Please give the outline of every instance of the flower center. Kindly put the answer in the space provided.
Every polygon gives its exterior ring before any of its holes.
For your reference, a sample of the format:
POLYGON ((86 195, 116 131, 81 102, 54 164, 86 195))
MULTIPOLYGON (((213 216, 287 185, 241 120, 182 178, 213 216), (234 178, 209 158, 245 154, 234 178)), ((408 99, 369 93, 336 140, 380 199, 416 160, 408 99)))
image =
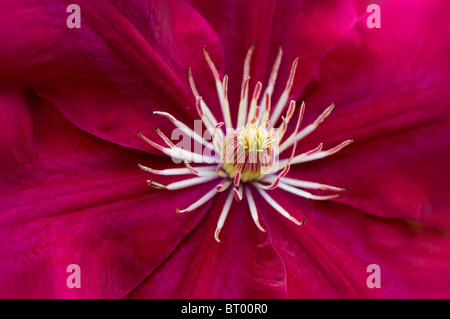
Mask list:
POLYGON ((271 101, 283 52, 280 47, 266 88, 263 92, 261 82, 257 82, 251 98, 249 94, 250 64, 254 46, 248 52, 244 62, 244 68, 236 126, 234 130, 228 99, 228 76, 221 77, 205 48, 205 57, 214 77, 223 117, 223 121, 218 121, 198 92, 190 68, 188 76, 191 89, 194 96, 198 115, 205 127, 212 132, 213 146, 199 134, 167 112, 153 112, 168 119, 180 130, 186 134, 193 140, 204 145, 207 152, 201 154, 195 151, 183 149, 176 145, 160 129, 155 130, 167 147, 165 147, 144 136, 138 131, 139 136, 150 145, 165 154, 184 163, 185 168, 171 168, 158 170, 138 164, 141 169, 156 175, 172 176, 193 174, 195 177, 164 184, 151 180, 146 181, 153 188, 175 191, 220 179, 211 189, 186 208, 176 210, 178 214, 192 211, 208 202, 217 194, 229 190, 221 211, 214 236, 219 243, 219 234, 229 213, 234 198, 239 202, 246 198, 252 219, 259 230, 266 232, 259 221, 257 201, 263 200, 281 215, 297 225, 302 226, 305 222, 304 218, 299 220, 283 208, 267 191, 279 188, 293 195, 315 200, 330 200, 338 197, 345 189, 329 185, 286 177, 291 166, 328 157, 350 144, 353 140, 347 140, 330 149, 324 150, 322 142, 312 150, 296 155, 297 143, 316 129, 329 115, 334 107, 334 102, 312 123, 300 130, 305 104, 301 103, 295 128, 291 134, 286 136, 287 128, 295 112, 297 104, 295 100, 288 101, 296 70, 298 58, 294 59, 286 86, 272 110, 271 101), (336 193, 329 195, 317 195, 309 192, 304 189, 327 191, 336 193), (203 163, 208 165, 194 167, 193 164, 203 163), (254 191, 260 195, 257 200, 253 196, 254 191), (281 114, 286 110, 285 116, 281 114))
POLYGON ((222 167, 230 178, 235 178, 237 174, 242 182, 247 182, 259 179, 263 176, 268 173, 274 162, 275 156, 275 143, 277 140, 274 133, 274 129, 263 125, 258 125, 258 121, 254 121, 246 124, 243 128, 232 130, 227 134, 223 144, 223 152, 225 160, 222 167))

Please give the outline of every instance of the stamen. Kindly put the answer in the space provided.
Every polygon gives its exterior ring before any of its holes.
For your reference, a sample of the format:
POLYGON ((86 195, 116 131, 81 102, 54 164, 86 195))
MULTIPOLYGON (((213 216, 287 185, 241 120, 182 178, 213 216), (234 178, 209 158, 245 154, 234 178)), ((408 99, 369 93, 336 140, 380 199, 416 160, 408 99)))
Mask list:
POLYGON ((252 218, 253 219, 255 224, 258 228, 260 231, 265 232, 267 231, 261 226, 261 224, 259 223, 259 219, 257 210, 255 202, 253 196, 249 187, 246 187, 245 190, 248 203, 252 218))
MULTIPOLYGON (((283 52, 282 48, 280 47, 276 58, 269 78, 268 85, 263 95, 263 98, 261 102, 260 106, 262 109, 267 100, 267 98, 272 96, 277 77, 279 68, 281 63, 283 52)), ((261 119, 260 123, 264 123, 266 121, 261 119)))
MULTIPOLYGON (((205 45, 204 50, 204 52, 205 58, 212 72, 215 79, 215 80, 220 82, 220 77, 216 67, 215 66, 207 51, 207 47, 205 45)), ((223 94, 219 94, 220 97, 223 94)))
POLYGON ((162 152, 166 155, 175 159, 182 160, 182 161, 186 159, 190 162, 201 163, 215 163, 216 159, 210 156, 193 153, 177 147, 173 148, 175 149, 170 148, 166 148, 152 141, 143 135, 137 130, 138 135, 145 141, 152 146, 162 152))
POLYGON ((340 197, 340 194, 329 195, 325 196, 320 196, 314 195, 310 193, 299 189, 280 182, 278 186, 278 187, 296 195, 306 198, 316 200, 328 200, 340 197))
POLYGON ((223 126, 224 124, 223 122, 219 122, 215 127, 212 134, 213 143, 215 148, 215 150, 220 156, 221 158, 223 155, 223 151, 218 142, 216 136, 217 133, 219 128, 223 126))
POLYGON ((294 158, 291 162, 291 164, 295 164, 307 162, 316 160, 321 159, 327 157, 336 153, 353 142, 353 140, 347 140, 329 150, 325 151, 317 152, 317 153, 306 156, 300 158, 294 158))
POLYGON ((230 112, 228 97, 228 75, 225 75, 223 82, 223 103, 221 104, 222 108, 222 113, 224 118, 225 124, 227 128, 232 128, 232 122, 230 112))
POLYGON ((250 77, 247 77, 244 81, 242 87, 241 99, 240 99, 238 116, 237 127, 238 128, 243 127, 246 121, 248 102, 248 89, 250 77))
POLYGON ((283 140, 282 139, 286 131, 291 118, 292 118, 294 111, 295 113, 296 101, 292 100, 289 105, 288 112, 287 110, 286 117, 282 117, 282 123, 280 127, 281 131, 281 132, 279 135, 279 140, 283 140))
POLYGON ((164 152, 165 148, 162 146, 154 142, 146 137, 138 131, 137 130, 137 134, 146 142, 150 145, 159 150, 163 152, 164 152))
MULTIPOLYGON (((294 141, 296 135, 300 127, 303 117, 305 109, 305 102, 302 102, 296 126, 294 131, 283 143, 280 147, 280 153, 284 151, 285 149, 291 145, 292 145, 292 141, 294 141)), ((291 103, 294 102, 296 101, 291 101, 291 103)), ((280 137, 280 141, 281 139, 283 137, 280 137)), ((282 136, 284 136, 284 131, 283 134, 282 136)))
MULTIPOLYGON (((202 155, 195 153, 190 152, 180 148, 176 147, 173 143, 159 128, 155 128, 155 129, 157 133, 170 148, 176 152, 181 152, 179 153, 185 154, 183 158, 182 155, 179 157, 181 158, 188 169, 195 174, 195 170, 192 169, 188 163, 188 162, 192 161, 192 156, 202 156, 202 155)), ((209 162, 212 163, 214 162, 209 162)))
POLYGON ((199 115, 202 121, 207 129, 211 129, 214 127, 209 119, 206 115, 204 111, 203 102, 203 100, 201 96, 198 96, 196 100, 196 108, 199 115))
POLYGON ((202 113, 200 116, 201 118, 204 114, 208 120, 210 124, 210 127, 214 127, 218 122, 214 116, 209 108, 203 100, 198 101, 201 96, 199 94, 195 86, 195 83, 192 74, 191 68, 190 67, 188 68, 189 74, 189 81, 191 88, 192 91, 196 100, 196 104, 198 102, 201 104, 196 106, 198 111, 202 113))
POLYGON ((230 180, 228 180, 222 184, 217 185, 216 188, 218 192, 222 192, 228 188, 232 183, 230 180))
POLYGON ((299 58, 296 58, 293 63, 291 69, 289 78, 286 84, 286 87, 281 96, 276 106, 275 107, 274 111, 270 118, 271 122, 275 124, 278 120, 280 115, 286 104, 288 100, 291 89, 293 85, 295 75, 298 62, 299 58))
POLYGON ((238 171, 235 176, 234 180, 234 184, 235 186, 239 186, 241 177, 241 171, 238 171))
POLYGON ((291 153, 291 155, 284 167, 284 168, 279 174, 275 181, 267 188, 271 190, 276 188, 280 179, 287 175, 288 172, 290 168, 290 164, 294 156, 296 150, 297 144, 298 143, 295 143, 291 153))
POLYGON ((293 142, 297 142, 305 137, 314 131, 325 119, 325 118, 329 116, 336 104, 332 103, 314 122, 306 127, 302 130, 290 141, 285 141, 280 147, 280 152, 281 152, 287 148, 292 145, 293 142))
POLYGON ((197 177, 176 182, 166 185, 161 184, 153 181, 148 181, 148 183, 152 186, 156 185, 160 188, 163 188, 169 190, 176 190, 185 188, 206 183, 213 180, 218 178, 217 174, 214 176, 207 176, 197 177))
MULTIPOLYGON (((176 168, 172 169, 156 170, 140 164, 138 164, 138 167, 143 170, 147 172, 159 175, 173 176, 178 175, 186 175, 191 174, 191 171, 186 168, 176 168)), ((215 171, 215 167, 213 166, 201 166, 195 168, 198 173, 203 176, 210 176, 217 175, 215 171)))
POLYGON ((296 156, 289 161, 289 159, 286 159, 280 162, 279 170, 280 169, 284 167, 289 164, 294 164, 298 163, 298 161, 302 159, 317 153, 321 151, 323 147, 323 143, 320 143, 317 147, 311 150, 296 156))
POLYGON ((184 133, 186 134, 195 141, 204 145, 212 150, 213 148, 210 143, 209 143, 201 136, 182 122, 178 120, 172 115, 166 112, 162 112, 156 111, 152 114, 159 115, 160 115, 167 118, 178 128, 184 133))
POLYGON ((265 106, 264 111, 262 117, 260 121, 260 123, 266 123, 268 120, 270 114, 271 106, 271 99, 269 93, 265 93, 265 106))
MULTIPOLYGON (((286 184, 297 187, 311 189, 316 189, 320 190, 329 191, 341 192, 346 191, 346 189, 328 185, 319 183, 300 180, 284 177, 282 180, 284 184, 286 184)), ((270 182, 272 181, 277 177, 273 176, 267 176, 261 181, 270 182)))
POLYGON ((256 112, 257 102, 258 99, 262 88, 262 83, 258 81, 255 87, 253 96, 251 102, 248 117, 249 122, 251 120, 255 117, 256 112))
POLYGON ((233 191, 230 191, 225 202, 221 213, 218 221, 214 236, 216 241, 220 243, 219 234, 221 230, 222 229, 227 217, 232 203, 233 197, 233 191))
POLYGON ((229 107, 227 95, 228 77, 229 76, 225 75, 223 84, 220 77, 216 67, 215 66, 207 51, 207 47, 205 45, 204 52, 205 58, 210 68, 215 79, 216 88, 224 119, 225 123, 226 123, 226 127, 232 127, 232 123, 231 120, 229 107))
POLYGON ((303 218, 302 222, 300 222, 295 218, 292 216, 283 208, 271 197, 262 189, 260 187, 256 187, 257 190, 260 194, 266 201, 272 207, 283 216, 297 225, 301 226, 303 225, 305 221, 303 218))
POLYGON ((243 79, 244 82, 249 76, 250 74, 250 68, 252 56, 255 48, 255 45, 253 44, 248 51, 244 62, 243 79))
POLYGON ((238 117, 237 124, 237 128, 243 127, 246 121, 248 102, 248 90, 250 75, 250 69, 251 61, 255 45, 252 45, 248 51, 245 60, 244 64, 243 77, 241 88, 241 97, 239 107, 238 117))
POLYGON ((147 180, 148 187, 149 186, 150 186, 157 189, 167 189, 165 185, 149 180, 147 180))
POLYGON ((177 148, 176 147, 174 143, 158 128, 155 128, 155 130, 157 133, 163 140, 166 144, 168 146, 173 149, 177 148))
MULTIPOLYGON (((175 211, 179 214, 192 211, 193 210, 201 206, 207 202, 217 194, 217 186, 216 186, 194 203, 187 208, 185 209, 180 210, 178 207, 175 211)), ((224 186, 226 185, 223 180, 222 184, 224 185, 222 191, 229 187, 230 184, 227 185, 229 186, 224 186)))
POLYGON ((243 198, 243 186, 241 185, 240 184, 238 188, 233 188, 234 195, 237 202, 240 202, 243 198))

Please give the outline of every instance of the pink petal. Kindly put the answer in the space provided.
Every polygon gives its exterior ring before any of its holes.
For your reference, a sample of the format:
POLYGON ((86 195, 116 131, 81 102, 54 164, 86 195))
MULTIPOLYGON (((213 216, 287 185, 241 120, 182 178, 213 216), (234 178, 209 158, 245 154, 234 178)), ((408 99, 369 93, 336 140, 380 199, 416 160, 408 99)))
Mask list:
POLYGON ((317 202, 294 198, 277 191, 276 197, 296 218, 305 217, 306 223, 301 228, 284 220, 273 211, 267 210, 263 216, 275 248, 283 260, 286 267, 289 298, 448 298, 450 294, 450 276, 448 272, 450 264, 450 237, 448 233, 433 229, 429 229, 398 219, 389 219, 371 216, 342 204, 329 202, 317 202), (380 265, 381 288, 368 288, 367 279, 372 272, 367 272, 367 267, 372 264, 380 265))
POLYGON ((259 231, 253 223, 246 203, 242 202, 232 204, 230 212, 220 236, 221 243, 214 241, 214 232, 225 197, 223 193, 221 198, 217 199, 202 222, 182 243, 166 261, 127 297, 136 298, 286 298, 286 280, 283 262, 273 248, 267 234, 259 231))
POLYGON ((255 50, 252 59, 250 93, 257 81, 262 81, 266 86, 279 46, 283 49, 284 53, 278 76, 274 94, 275 102, 284 89, 288 78, 292 63, 296 57, 300 57, 299 64, 293 88, 291 92, 291 98, 299 98, 301 90, 310 76, 315 64, 343 35, 353 24, 361 13, 359 9, 357 11, 352 1, 329 1, 325 4, 320 2, 296 0, 292 1, 240 1, 230 0, 217 2, 205 1, 192 1, 193 5, 211 24, 219 36, 225 51, 225 71, 230 77, 229 85, 230 103, 231 110, 237 112, 244 60, 248 49, 255 43, 255 50))
POLYGON ((367 29, 364 19, 352 29, 320 63, 315 76, 305 91, 307 109, 304 124, 310 123, 331 101, 335 101, 337 106, 324 124, 298 147, 308 149, 315 147, 319 142, 324 142, 324 147, 329 148, 347 139, 354 139, 354 143, 341 152, 327 159, 291 167, 290 177, 317 181, 349 189, 339 200, 366 212, 376 215, 411 219, 426 225, 450 228, 450 221, 448 217, 447 184, 450 179, 450 121, 448 74, 449 69, 448 54, 450 47, 449 37, 441 38, 437 36, 444 27, 447 12, 439 2, 416 1, 414 7, 404 6, 397 2, 385 3, 382 10, 384 29, 367 29))
MULTIPOLYGON (((38 88, 39 94, 52 101, 71 122, 90 133, 114 143, 139 149, 147 149, 136 137, 136 130, 150 130, 152 136, 154 127, 172 128, 170 122, 152 114, 155 111, 170 111, 182 121, 196 119, 195 100, 189 88, 187 67, 205 64, 202 50, 204 45, 212 45, 216 57, 223 55, 215 33, 202 17, 186 4, 181 3, 115 2, 77 2, 82 11, 82 26, 79 30, 66 28, 67 3, 63 1, 42 1, 37 4, 32 1, 19 1, 2 8, 5 18, 3 31, 0 68, 4 78, 38 88)), ((197 84, 204 86, 200 76, 197 84)))
MULTIPOLYGON (((199 223, 208 207, 197 210, 195 214, 181 216, 176 214, 176 206, 185 202, 185 198, 195 197, 209 185, 177 193, 152 191, 146 184, 147 175, 135 166, 139 159, 150 159, 144 153, 125 149, 98 139, 83 132, 65 120, 54 106, 31 94, 27 99, 10 97, 9 105, 21 110, 16 112, 16 118, 33 119, 33 126, 23 122, 10 135, 16 137, 25 136, 27 143, 14 145, 12 152, 16 159, 2 175, 0 206, 0 251, 3 257, 0 269, 2 284, 0 296, 11 298, 72 298, 110 298, 123 297, 136 286, 166 259, 189 232, 199 223), (69 264, 78 264, 81 269, 81 289, 69 289, 65 283, 69 274, 66 270, 69 264)), ((6 109, 2 103, 2 111, 6 109)))

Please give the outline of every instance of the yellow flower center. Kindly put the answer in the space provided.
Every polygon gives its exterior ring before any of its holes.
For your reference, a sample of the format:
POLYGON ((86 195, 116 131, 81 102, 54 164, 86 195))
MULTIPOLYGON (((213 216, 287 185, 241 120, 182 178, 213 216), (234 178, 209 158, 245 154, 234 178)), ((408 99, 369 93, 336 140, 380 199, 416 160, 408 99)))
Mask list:
POLYGON ((244 128, 233 130, 226 135, 223 144, 223 150, 225 161, 222 166, 230 178, 234 178, 240 171, 240 181, 247 182, 259 179, 269 172, 269 169, 273 166, 275 157, 275 150, 277 145, 275 145, 276 139, 273 128, 269 128, 265 125, 258 125, 257 121, 247 122, 244 128))

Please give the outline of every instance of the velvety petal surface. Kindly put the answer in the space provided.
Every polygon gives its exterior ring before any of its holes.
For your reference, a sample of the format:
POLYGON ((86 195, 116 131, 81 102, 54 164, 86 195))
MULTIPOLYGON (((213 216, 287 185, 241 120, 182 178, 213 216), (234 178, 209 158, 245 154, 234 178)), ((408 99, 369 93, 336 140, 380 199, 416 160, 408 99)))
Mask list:
POLYGON ((404 5, 403 1, 394 1, 382 5, 382 29, 368 29, 362 19, 320 62, 304 93, 306 102, 305 125, 313 121, 332 99, 337 105, 325 122, 299 146, 300 150, 312 149, 324 141, 324 148, 330 148, 348 139, 356 141, 339 153, 323 160, 293 166, 288 176, 326 183, 349 189, 339 200, 358 209, 375 215, 410 219, 429 226, 450 228, 450 224, 446 185, 450 177, 450 120, 448 72, 450 67, 449 52, 450 46, 449 37, 441 37, 446 31, 445 25, 448 3, 416 1, 413 6, 404 5))
MULTIPOLYGON (((194 98, 189 88, 187 67, 206 63, 202 52, 204 45, 212 45, 215 57, 222 58, 220 43, 214 31, 196 11, 182 1, 85 1, 77 2, 81 10, 81 28, 70 29, 65 25, 70 13, 66 12, 69 1, 24 1, 2 4, 3 17, 2 40, 4 44, 0 52, 3 61, 0 66, 5 79, 34 87, 43 96, 54 103, 68 119, 83 130, 109 141, 125 146, 143 149, 136 136, 136 129, 155 137, 154 127, 171 128, 170 122, 153 115, 153 111, 168 111, 180 119, 191 122, 196 115, 194 98)), ((214 81, 203 82, 204 76, 199 76, 197 85, 210 86, 210 91, 214 92, 214 81)))
POLYGON ((436 229, 427 228, 404 220, 375 217, 342 204, 329 202, 323 203, 289 196, 278 190, 276 196, 281 205, 298 218, 306 218, 306 223, 301 228, 288 221, 269 208, 263 210, 263 217, 273 244, 286 266, 288 294, 290 298, 448 298, 450 295, 448 270, 450 265, 450 234, 436 229), (367 267, 373 264, 380 266, 380 278, 381 288, 368 288, 366 279, 373 273, 367 271, 367 267))
MULTIPOLYGON (((186 197, 194 197, 205 190, 201 187, 175 193, 169 192, 162 193, 153 191, 144 183, 148 176, 136 167, 137 161, 151 161, 156 165, 159 160, 144 153, 122 148, 99 139, 78 129, 65 119, 56 107, 32 93, 28 93, 26 97, 16 94, 5 97, 20 123, 10 135, 16 139, 24 142, 11 152, 15 157, 9 164, 8 171, 2 173, 0 205, 0 249, 2 256, 0 271, 3 280, 0 295, 4 297, 59 298, 75 297, 88 298, 112 298, 123 297, 152 272, 200 221, 208 206, 198 210, 196 214, 180 216, 175 213, 176 205, 186 197), (81 269, 81 289, 69 289, 66 283, 68 277, 67 266, 77 264, 81 269)), ((1 109, 6 112, 4 102, 1 109)))
MULTIPOLYGON (((267 234, 259 231, 253 223, 248 207, 246 202, 233 203, 228 217, 219 237, 222 242, 218 243, 214 238, 214 233, 219 216, 227 194, 222 194, 214 202, 203 221, 197 227, 177 248, 165 262, 127 297, 134 298, 280 298, 287 298, 285 265, 273 248, 271 241, 267 234)), ((194 211, 187 214, 198 214, 194 211)))
POLYGON ((302 90, 318 60, 335 45, 338 40, 351 28, 363 12, 359 6, 355 6, 354 1, 254 1, 250 0, 240 1, 230 0, 217 2, 193 0, 191 4, 207 19, 219 36, 225 53, 224 60, 219 63, 230 77, 229 81, 230 107, 237 115, 239 96, 245 57, 250 47, 254 44, 255 48, 253 55, 251 68, 250 93, 258 80, 262 82, 265 88, 277 54, 280 47, 283 51, 283 58, 280 67, 273 97, 276 102, 286 85, 293 61, 296 57, 300 57, 294 84, 291 93, 291 98, 295 99, 299 98, 302 90))

